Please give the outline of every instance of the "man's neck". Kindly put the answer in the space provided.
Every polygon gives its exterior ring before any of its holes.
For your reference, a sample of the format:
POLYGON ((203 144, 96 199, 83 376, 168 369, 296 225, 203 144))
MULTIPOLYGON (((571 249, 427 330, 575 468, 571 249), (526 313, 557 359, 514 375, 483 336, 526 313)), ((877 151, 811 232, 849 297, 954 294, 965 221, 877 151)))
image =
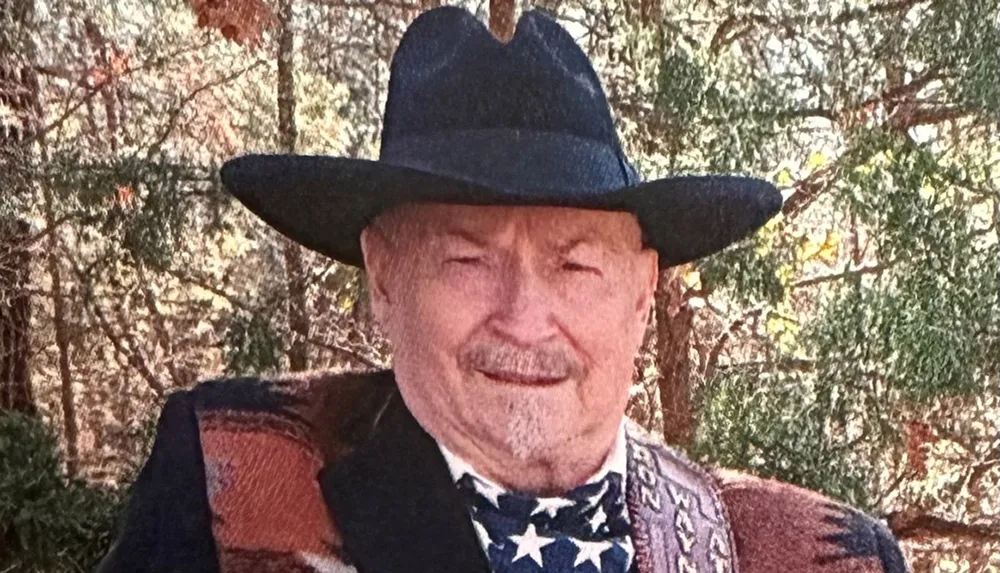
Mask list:
POLYGON ((456 481, 466 473, 486 482, 504 489, 539 496, 557 496, 576 487, 600 480, 610 471, 615 471, 625 476, 626 456, 625 426, 623 421, 610 444, 590 455, 567 455, 568 451, 559 452, 559 456, 549 459, 520 460, 509 456, 491 456, 471 444, 458 444, 455 449, 464 447, 461 454, 438 440, 438 444, 456 481), (479 463, 472 463, 467 460, 479 460, 479 463))

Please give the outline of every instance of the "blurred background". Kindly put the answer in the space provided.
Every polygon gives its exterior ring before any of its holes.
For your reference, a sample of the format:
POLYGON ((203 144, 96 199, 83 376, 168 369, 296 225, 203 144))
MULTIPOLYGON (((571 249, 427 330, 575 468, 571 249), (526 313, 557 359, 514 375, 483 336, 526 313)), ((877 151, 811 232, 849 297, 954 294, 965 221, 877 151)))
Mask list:
MULTIPOLYGON (((784 212, 755 237, 707 260, 663 273, 628 412, 635 420, 703 463, 732 467, 816 489, 887 520, 918 572, 1000 572, 1000 284, 1000 0, 550 0, 461 2, 504 38, 522 11, 535 7, 554 13, 591 56, 607 92, 626 150, 648 178, 680 173, 747 173, 775 182, 785 195, 784 212)), ((408 23, 434 0, 7 0, 0 4, 0 571, 89 571, 106 551, 122 501, 147 451, 160 407, 168 393, 213 377, 311 369, 376 369, 390 364, 389 349, 372 326, 363 274, 286 242, 228 197, 218 184, 217 167, 229 157, 251 151, 316 153, 375 158, 392 51, 408 23)))

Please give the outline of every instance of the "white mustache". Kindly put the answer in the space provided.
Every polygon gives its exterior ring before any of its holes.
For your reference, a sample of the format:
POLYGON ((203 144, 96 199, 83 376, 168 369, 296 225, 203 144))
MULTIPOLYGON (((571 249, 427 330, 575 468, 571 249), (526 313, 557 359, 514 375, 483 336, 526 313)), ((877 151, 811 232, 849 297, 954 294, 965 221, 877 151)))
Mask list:
POLYGON ((582 367, 578 360, 569 352, 560 348, 520 348, 506 343, 494 342, 473 344, 461 354, 461 360, 464 366, 492 375, 497 375, 502 377, 529 380, 550 380, 566 378, 580 374, 582 367))

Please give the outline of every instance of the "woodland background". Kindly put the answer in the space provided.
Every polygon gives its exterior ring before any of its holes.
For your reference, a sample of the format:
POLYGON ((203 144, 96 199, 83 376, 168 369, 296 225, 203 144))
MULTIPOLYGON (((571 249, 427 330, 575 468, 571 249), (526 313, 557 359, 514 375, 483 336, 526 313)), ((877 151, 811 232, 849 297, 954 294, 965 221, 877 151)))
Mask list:
MULTIPOLYGON (((740 172, 773 180, 786 196, 782 214, 754 238, 702 262, 665 272, 629 409, 635 419, 699 459, 815 488, 883 517, 901 540, 917 572, 1000 571, 1000 305, 1000 5, 997 0, 543 0, 536 4, 558 16, 590 55, 605 85, 627 150, 648 178, 673 173, 740 172)), ((434 0, 5 0, 0 3, 0 571, 89 571, 106 550, 128 485, 145 456, 159 407, 169 392, 221 375, 324 368, 376 368, 389 364, 389 350, 372 327, 363 274, 292 245, 258 222, 223 192, 216 176, 221 161, 248 151, 289 151, 375 158, 390 58, 405 25, 434 0)), ((504 38, 528 2, 483 0, 464 3, 504 38)))

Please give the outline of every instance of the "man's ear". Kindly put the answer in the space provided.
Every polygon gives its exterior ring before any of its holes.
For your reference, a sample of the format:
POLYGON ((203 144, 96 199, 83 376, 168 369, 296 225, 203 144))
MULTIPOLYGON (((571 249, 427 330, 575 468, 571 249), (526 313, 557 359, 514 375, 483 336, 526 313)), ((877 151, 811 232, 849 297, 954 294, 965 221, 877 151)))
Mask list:
POLYGON ((640 262, 636 269, 638 278, 640 282, 640 294, 636 309, 640 314, 640 321, 644 326, 648 324, 653 307, 655 294, 659 278, 658 254, 655 249, 647 248, 640 253, 640 262))
POLYGON ((387 261, 389 254, 389 247, 387 239, 382 233, 371 227, 367 227, 361 232, 360 239, 367 278, 369 295, 372 311, 377 324, 384 330, 391 300, 388 285, 388 273, 389 265, 387 261))

